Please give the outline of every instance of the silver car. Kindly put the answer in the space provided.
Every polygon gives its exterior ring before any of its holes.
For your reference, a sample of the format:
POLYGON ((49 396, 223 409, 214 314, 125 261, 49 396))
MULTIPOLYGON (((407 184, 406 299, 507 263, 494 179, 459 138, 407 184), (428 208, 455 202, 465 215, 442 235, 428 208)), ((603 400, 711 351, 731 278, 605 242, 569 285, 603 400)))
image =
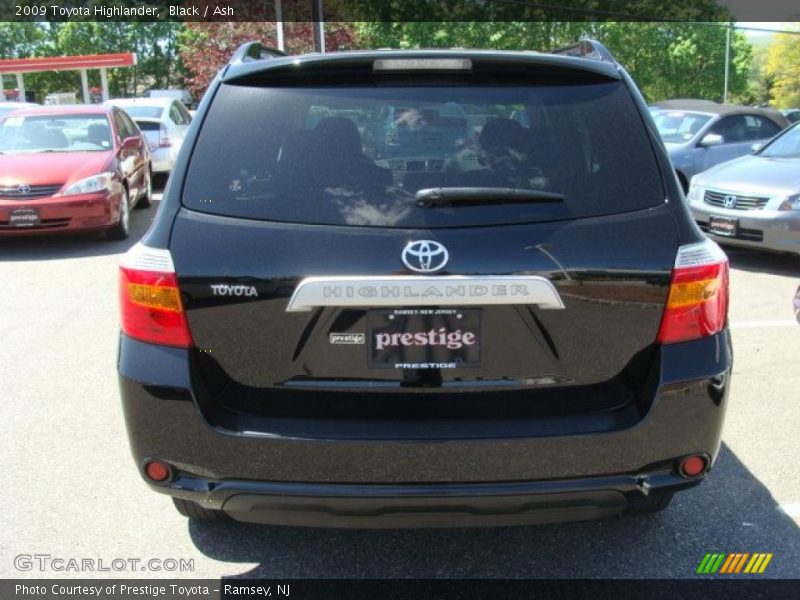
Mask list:
POLYGON ((650 112, 661 135, 684 191, 688 190, 688 183, 693 176, 719 164, 750 153, 754 144, 766 142, 790 124, 780 112, 774 110, 722 104, 701 100, 671 100, 651 107, 650 112))
POLYGON ((800 122, 783 132, 753 154, 724 163, 692 178, 687 198, 696 222, 706 234, 718 243, 800 254, 800 122))
POLYGON ((795 295, 793 303, 794 310, 797 321, 800 323, 800 286, 799 286, 795 295))
POLYGON ((120 107, 127 112, 137 124, 147 139, 151 154, 153 172, 157 174, 167 174, 171 172, 192 117, 186 108, 180 101, 170 98, 132 98, 110 100, 105 103, 120 107))

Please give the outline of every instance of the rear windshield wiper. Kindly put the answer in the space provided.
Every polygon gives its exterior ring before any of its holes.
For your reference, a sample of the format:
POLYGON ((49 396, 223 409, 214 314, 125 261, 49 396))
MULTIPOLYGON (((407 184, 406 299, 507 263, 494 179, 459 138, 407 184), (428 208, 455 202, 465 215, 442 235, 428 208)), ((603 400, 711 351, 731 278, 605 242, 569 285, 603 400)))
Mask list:
POLYGON ((448 206, 517 203, 558 203, 563 202, 565 198, 562 194, 528 189, 489 187, 445 187, 423 189, 416 192, 415 197, 417 204, 422 208, 448 206))

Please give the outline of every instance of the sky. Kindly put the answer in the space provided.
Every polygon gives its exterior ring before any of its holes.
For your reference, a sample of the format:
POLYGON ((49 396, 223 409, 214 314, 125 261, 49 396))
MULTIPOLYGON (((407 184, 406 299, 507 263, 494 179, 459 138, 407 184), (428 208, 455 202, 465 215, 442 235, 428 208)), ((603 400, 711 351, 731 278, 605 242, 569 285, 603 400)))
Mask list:
MULTIPOLYGON (((786 25, 790 25, 790 23, 780 22, 737 22, 737 26, 770 29, 782 29, 786 28, 786 25)), ((762 31, 748 30, 744 30, 744 35, 751 39, 756 38, 771 38, 775 33, 762 31)))

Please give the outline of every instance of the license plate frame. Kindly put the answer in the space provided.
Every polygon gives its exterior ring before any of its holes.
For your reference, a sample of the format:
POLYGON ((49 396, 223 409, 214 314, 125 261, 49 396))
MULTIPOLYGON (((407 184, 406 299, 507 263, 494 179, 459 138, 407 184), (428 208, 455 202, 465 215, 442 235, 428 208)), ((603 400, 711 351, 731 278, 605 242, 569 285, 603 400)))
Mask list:
POLYGON ((739 229, 739 218, 716 216, 711 216, 709 222, 709 233, 720 236, 727 237, 736 237, 739 229))
POLYGON ((34 209, 24 208, 19 208, 11 211, 9 215, 9 225, 18 228, 24 228, 40 226, 41 224, 41 219, 38 211, 34 209))
POLYGON ((434 309, 422 308, 406 309, 389 308, 368 310, 367 319, 367 360, 369 368, 384 369, 448 369, 481 367, 483 358, 483 310, 479 308, 448 308, 434 309))

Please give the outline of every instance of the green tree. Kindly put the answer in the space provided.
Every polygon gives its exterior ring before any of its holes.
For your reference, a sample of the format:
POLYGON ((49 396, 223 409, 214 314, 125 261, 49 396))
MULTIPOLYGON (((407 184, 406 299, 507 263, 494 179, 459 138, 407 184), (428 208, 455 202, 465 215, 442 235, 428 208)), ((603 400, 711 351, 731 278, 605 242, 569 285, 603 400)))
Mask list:
POLYGON ((765 70, 767 74, 771 79, 772 86, 770 91, 773 105, 779 108, 792 108, 800 106, 800 35, 790 34, 777 34, 769 49, 768 57, 765 70))
MULTIPOLYGON (((6 22, 0 22, 0 58, 25 58, 34 55, 38 47, 42 45, 45 39, 45 33, 44 28, 41 24, 33 22, 14 23, 6 22)), ((7 92, 16 88, 16 79, 7 75, 3 79, 3 87, 7 92)))
MULTIPOLYGON (((74 20, 67 22, 36 23, 32 22, 12 23, 0 23, 0 58, 20 58, 130 52, 137 53, 137 65, 129 68, 112 69, 108 70, 110 94, 115 97, 137 94, 148 88, 182 87, 182 66, 177 55, 177 39, 185 24, 170 22, 120 22, 106 21, 98 22, 74 20)), ((81 85, 79 73, 74 71, 59 72, 41 72, 25 74, 26 89, 36 91, 39 101, 50 92, 75 92, 80 96, 81 85)), ((100 86, 99 70, 89 70, 89 83, 91 87, 100 86)), ((13 80, 4 80, 7 89, 17 86, 13 80)))
MULTIPOLYGON (((109 84, 111 95, 128 95, 137 94, 148 88, 154 87, 158 88, 180 83, 179 66, 175 64, 177 58, 176 37, 183 24, 168 22, 86 22, 72 21, 61 25, 57 34, 57 47, 61 53, 71 55, 106 53, 133 52, 137 53, 137 64, 130 68, 110 70, 109 75, 109 84)), ((99 72, 90 72, 90 86, 99 85, 99 72)))
MULTIPOLYGON (((627 23, 603 23, 595 25, 591 34, 606 44, 618 60, 632 75, 648 101, 653 102, 669 98, 701 98, 718 101, 724 98, 726 27, 719 23, 627 23)), ((744 35, 735 31, 731 37, 731 54, 728 89, 731 95, 744 93, 747 89, 752 50, 744 35)))
MULTIPOLYGON (((550 51, 573 42, 583 36, 593 37, 606 44, 615 57, 632 75, 648 100, 655 101, 673 97, 693 97, 721 100, 723 96, 726 27, 718 23, 624 22, 419 22, 412 23, 373 22, 356 24, 361 43, 369 47, 417 48, 428 47, 458 47, 550 51)), ((745 37, 737 32, 732 35, 729 91, 734 94, 746 91, 752 51, 745 37)))
POLYGON ((734 98, 737 103, 748 105, 760 105, 769 103, 770 99, 770 92, 772 85, 772 77, 766 72, 766 65, 769 53, 769 40, 751 39, 752 53, 752 58, 748 76, 747 87, 744 92, 735 94, 734 98))

